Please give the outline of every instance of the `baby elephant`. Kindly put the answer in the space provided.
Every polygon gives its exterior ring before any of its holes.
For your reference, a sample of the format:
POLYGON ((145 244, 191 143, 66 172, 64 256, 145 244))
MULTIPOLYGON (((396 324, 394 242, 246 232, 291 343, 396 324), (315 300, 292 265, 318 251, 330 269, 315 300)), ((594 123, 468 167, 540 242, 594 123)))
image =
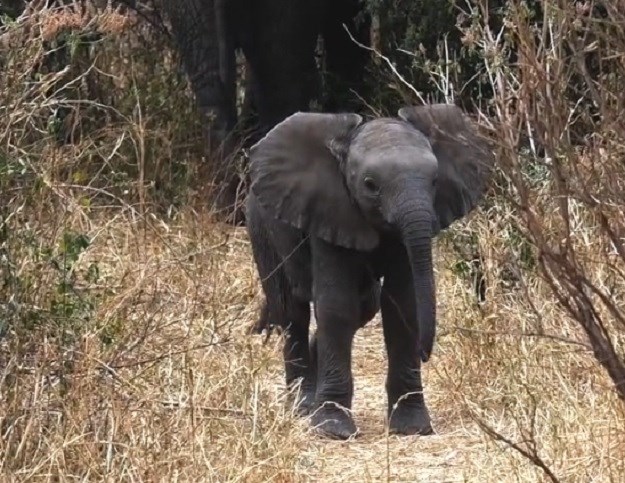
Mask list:
POLYGON ((352 341, 355 333, 381 309, 383 331, 388 358, 387 391, 390 432, 405 434, 432 434, 431 420, 424 400, 420 371, 421 363, 429 360, 435 340, 436 312, 435 284, 432 261, 432 237, 474 208, 485 189, 494 159, 487 142, 479 137, 459 108, 448 104, 401 108, 397 118, 380 118, 365 122, 358 114, 295 113, 279 124, 250 150, 252 188, 247 203, 248 230, 266 301, 261 322, 280 326, 285 332, 284 358, 287 385, 301 382, 298 406, 303 414, 312 414, 312 424, 327 436, 344 439, 358 432, 350 413, 353 391, 351 364, 352 341), (316 337, 309 343, 310 305, 312 300, 317 323, 316 337))

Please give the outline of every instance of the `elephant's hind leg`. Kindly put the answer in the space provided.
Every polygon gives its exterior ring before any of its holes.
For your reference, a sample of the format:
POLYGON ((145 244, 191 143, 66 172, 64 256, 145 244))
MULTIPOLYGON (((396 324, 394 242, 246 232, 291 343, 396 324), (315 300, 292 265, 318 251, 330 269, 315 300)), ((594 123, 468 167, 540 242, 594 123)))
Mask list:
POLYGON ((256 328, 260 333, 263 328, 278 327, 282 330, 284 337, 283 353, 287 388, 296 390, 299 383, 298 408, 300 412, 307 413, 314 401, 315 387, 315 370, 311 365, 308 339, 310 319, 310 305, 309 301, 297 296, 287 276, 284 263, 277 252, 269 233, 264 219, 252 194, 248 199, 248 230, 252 244, 253 254, 260 278, 265 300, 256 328))
MULTIPOLYGON (((311 356, 309 345, 310 305, 308 301, 298 299, 289 288, 282 269, 278 268, 271 276, 279 277, 283 279, 280 284, 284 284, 285 290, 280 297, 274 297, 268 296, 261 312, 260 318, 257 324, 268 328, 279 327, 284 337, 283 354, 287 389, 297 392, 297 407, 298 413, 305 415, 309 413, 314 403, 316 387, 316 366, 315 361, 311 356)), ((270 283, 266 284, 271 287, 270 283)))
POLYGON ((287 315, 288 325, 285 329, 283 352, 287 388, 299 390, 297 405, 298 413, 304 415, 309 413, 315 403, 316 381, 316 372, 315 361, 311 356, 309 345, 310 302, 298 300, 291 293, 287 301, 287 315))

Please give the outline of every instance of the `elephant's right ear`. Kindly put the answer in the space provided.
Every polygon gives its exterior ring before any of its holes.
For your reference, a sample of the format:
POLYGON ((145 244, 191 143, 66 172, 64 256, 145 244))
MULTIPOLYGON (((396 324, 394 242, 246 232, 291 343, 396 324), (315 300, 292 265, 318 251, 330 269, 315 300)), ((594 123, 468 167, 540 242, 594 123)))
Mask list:
POLYGON ((456 220, 466 215, 475 208, 486 189, 495 161, 490 144, 480 136, 474 126, 459 107, 449 104, 433 104, 421 106, 409 106, 401 108, 398 112, 400 118, 411 124, 428 138, 439 164, 438 171, 438 180, 434 204, 438 219, 439 229, 445 229, 456 220))
POLYGON ((261 140, 250 149, 251 189, 262 207, 276 218, 335 245, 361 250, 372 250, 378 243, 378 234, 369 224, 351 198, 345 184, 341 164, 345 160, 353 130, 362 122, 362 117, 356 114, 330 114, 297 112, 277 125, 261 140))

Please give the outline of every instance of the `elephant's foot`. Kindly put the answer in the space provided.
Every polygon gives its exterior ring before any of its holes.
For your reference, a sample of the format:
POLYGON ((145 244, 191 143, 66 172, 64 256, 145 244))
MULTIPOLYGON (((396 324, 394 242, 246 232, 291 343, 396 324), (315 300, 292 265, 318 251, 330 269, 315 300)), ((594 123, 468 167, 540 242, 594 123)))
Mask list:
POLYGON ((316 394, 316 385, 307 377, 301 377, 290 380, 287 380, 287 388, 288 392, 287 397, 287 401, 292 404, 297 415, 302 417, 311 414, 315 406, 316 394))
POLYGON ((420 434, 421 435, 429 435, 434 433, 431 423, 429 413, 425 404, 415 405, 400 404, 397 407, 389 411, 389 432, 393 434, 410 435, 420 434))
POLYGON ((349 410, 338 405, 332 402, 326 402, 315 410, 311 419, 311 423, 316 432, 323 436, 333 439, 339 439, 344 440, 357 435, 358 430, 350 414, 349 410))
POLYGON ((314 408, 315 404, 315 387, 303 387, 299 392, 297 396, 296 405, 296 411, 299 416, 306 416, 311 414, 314 408))

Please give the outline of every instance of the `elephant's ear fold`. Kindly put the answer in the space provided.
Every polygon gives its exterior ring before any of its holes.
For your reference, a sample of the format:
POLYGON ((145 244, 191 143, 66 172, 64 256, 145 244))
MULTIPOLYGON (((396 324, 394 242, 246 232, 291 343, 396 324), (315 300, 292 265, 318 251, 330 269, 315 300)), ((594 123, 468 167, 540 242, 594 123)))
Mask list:
POLYGON ((410 123, 428 138, 439 164, 435 204, 440 230, 445 229, 453 222, 469 213, 477 204, 484 192, 494 164, 494 156, 487 141, 480 136, 459 107, 446 104, 434 104, 430 105, 402 107, 398 112, 400 118, 410 123))
POLYGON ((298 113, 292 115, 277 125, 250 150, 251 189, 262 207, 276 218, 281 220, 335 245, 362 250, 372 250, 378 243, 378 234, 367 222, 347 191, 341 165, 345 160, 353 131, 362 121, 361 115, 353 114, 298 113))

